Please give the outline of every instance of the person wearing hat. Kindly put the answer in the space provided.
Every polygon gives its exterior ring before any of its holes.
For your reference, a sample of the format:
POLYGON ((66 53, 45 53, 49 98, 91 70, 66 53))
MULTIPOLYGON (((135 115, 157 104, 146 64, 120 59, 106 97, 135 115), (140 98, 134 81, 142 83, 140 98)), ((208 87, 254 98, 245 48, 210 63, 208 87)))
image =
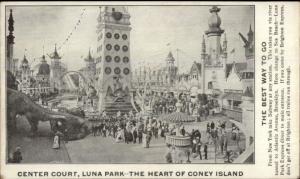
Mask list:
POLYGON ((13 154, 12 163, 21 163, 22 159, 23 160, 21 152, 21 147, 17 146, 19 147, 16 147, 15 152, 13 154))

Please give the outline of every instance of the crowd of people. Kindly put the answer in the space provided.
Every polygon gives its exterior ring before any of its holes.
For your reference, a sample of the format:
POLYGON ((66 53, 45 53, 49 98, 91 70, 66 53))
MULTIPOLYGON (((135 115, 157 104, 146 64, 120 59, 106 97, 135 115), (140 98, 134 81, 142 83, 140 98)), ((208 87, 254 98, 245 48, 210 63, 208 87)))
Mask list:
POLYGON ((145 104, 149 104, 153 114, 158 115, 171 113, 177 111, 178 111, 177 108, 176 104, 180 104, 181 106, 179 110, 181 112, 185 113, 189 115, 193 115, 198 116, 198 121, 200 121, 200 118, 202 117, 206 118, 209 114, 215 115, 214 114, 216 110, 213 110, 219 108, 217 101, 211 99, 209 100, 207 95, 205 94, 199 94, 192 96, 194 95, 188 94, 182 94, 178 96, 175 96, 174 93, 163 93, 159 94, 155 93, 151 92, 153 93, 148 93, 144 95, 144 102, 145 104))
POLYGON ((112 116, 107 116, 106 114, 102 115, 100 119, 92 121, 92 125, 91 130, 93 136, 112 137, 116 143, 121 143, 123 142, 127 144, 131 143, 136 144, 134 143, 142 144, 146 148, 150 148, 150 141, 154 138, 156 139, 160 137, 165 137, 165 133, 169 132, 169 126, 168 124, 158 120, 153 117, 147 117, 145 120, 137 115, 133 115, 132 112, 122 116, 119 114, 112 116))
MULTIPOLYGON (((195 159, 199 157, 200 160, 208 160, 216 157, 217 154, 222 154, 223 158, 224 158, 224 162, 231 163, 233 159, 232 160, 232 156, 236 153, 232 150, 228 150, 228 144, 229 140, 236 142, 238 154, 242 152, 239 145, 240 137, 241 136, 240 129, 233 123, 226 128, 226 121, 222 122, 218 120, 216 125, 212 120, 211 122, 207 122, 206 131, 201 131, 198 129, 194 129, 190 132, 185 131, 184 126, 181 126, 177 135, 175 132, 171 132, 170 135, 190 136, 191 144, 191 151, 187 152, 188 158, 187 163, 191 162, 189 158, 191 154, 191 156, 195 159), (211 156, 208 155, 209 149, 213 149, 215 155, 211 156)), ((165 157, 167 163, 182 162, 182 159, 178 159, 174 153, 178 152, 181 153, 182 151, 176 150, 174 146, 169 145, 168 148, 169 149, 165 157)))

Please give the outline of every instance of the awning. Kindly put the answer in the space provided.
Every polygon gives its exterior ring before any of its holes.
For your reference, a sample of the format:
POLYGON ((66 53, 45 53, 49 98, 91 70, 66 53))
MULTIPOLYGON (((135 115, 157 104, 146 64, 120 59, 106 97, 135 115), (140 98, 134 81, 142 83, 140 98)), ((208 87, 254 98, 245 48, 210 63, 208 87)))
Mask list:
POLYGON ((238 93, 225 93, 225 96, 224 94, 223 99, 231 100, 236 101, 242 101, 242 94, 238 93))

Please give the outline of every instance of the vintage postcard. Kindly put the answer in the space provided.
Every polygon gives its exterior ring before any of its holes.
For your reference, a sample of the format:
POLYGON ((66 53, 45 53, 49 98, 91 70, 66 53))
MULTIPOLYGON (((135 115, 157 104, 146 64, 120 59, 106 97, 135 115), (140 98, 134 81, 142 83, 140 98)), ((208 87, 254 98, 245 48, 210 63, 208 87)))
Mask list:
POLYGON ((1 7, 1 162, 0 172, 1 178, 155 178, 299 178, 299 9, 299 3, 269 2, 193 2, 2 2, 1 7))

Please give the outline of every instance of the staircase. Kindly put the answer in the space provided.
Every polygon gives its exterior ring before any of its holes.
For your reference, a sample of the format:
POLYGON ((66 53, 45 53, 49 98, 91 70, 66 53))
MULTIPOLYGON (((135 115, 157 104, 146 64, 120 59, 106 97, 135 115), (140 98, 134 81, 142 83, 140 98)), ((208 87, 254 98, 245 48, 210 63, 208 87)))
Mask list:
POLYGON ((233 163, 253 163, 254 161, 254 144, 252 144, 248 147, 247 147, 245 151, 236 159, 235 159, 233 163))
POLYGON ((132 105, 130 101, 126 102, 122 101, 110 102, 106 101, 104 104, 104 109, 108 115, 118 114, 117 113, 119 110, 122 114, 126 113, 128 114, 131 110, 134 113, 136 113, 136 111, 132 105))

